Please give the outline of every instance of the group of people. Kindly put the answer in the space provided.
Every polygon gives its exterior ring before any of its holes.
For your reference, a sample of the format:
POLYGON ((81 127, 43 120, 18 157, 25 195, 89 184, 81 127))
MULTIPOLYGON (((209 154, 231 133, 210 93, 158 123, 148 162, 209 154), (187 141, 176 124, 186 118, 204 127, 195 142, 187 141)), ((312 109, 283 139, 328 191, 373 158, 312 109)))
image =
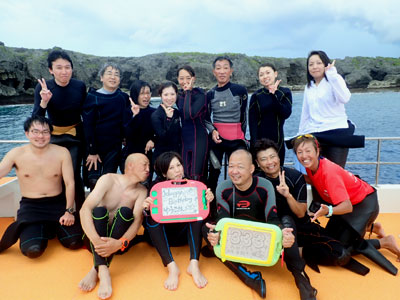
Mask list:
MULTIPOLYGON (((291 142, 299 162, 305 169, 306 174, 285 166, 284 122, 292 113, 292 96, 290 90, 281 86, 275 65, 263 63, 258 70, 259 81, 263 87, 252 94, 249 103, 246 87, 230 82, 234 65, 228 56, 217 57, 212 64, 217 85, 207 92, 195 87, 195 71, 188 65, 177 69, 177 80, 180 90, 174 82, 163 82, 158 91, 162 102, 156 109, 150 106, 152 88, 147 82, 137 80, 132 83, 129 96, 119 89, 122 72, 117 64, 106 63, 99 72, 102 88, 87 91, 84 82, 72 78, 73 64, 67 53, 55 49, 48 55, 48 68, 54 79, 48 80, 40 79, 35 91, 35 103, 32 115, 23 126, 30 144, 10 150, 0 164, 0 179, 15 167, 21 189, 22 198, 16 221, 7 228, 0 243, 0 251, 7 249, 20 238, 21 253, 33 259, 44 252, 48 240, 56 236, 65 247, 79 250, 84 244, 93 256, 94 265, 78 285, 82 291, 92 291, 99 281, 98 295, 102 299, 110 298, 112 290, 109 268, 113 255, 124 253, 138 242, 145 240, 155 247, 169 275, 163 284, 167 290, 174 290, 178 287, 180 270, 171 253, 170 247, 189 244, 190 260, 187 270, 197 287, 202 288, 208 284, 200 269, 199 262, 200 254, 206 257, 214 256, 212 247, 219 243, 220 233, 215 231, 215 223, 226 217, 271 223, 281 226, 283 234, 284 260, 295 281, 301 299, 316 299, 317 293, 305 271, 305 264, 318 271, 318 265, 339 265, 364 276, 369 269, 352 258, 353 253, 363 253, 394 275, 398 270, 375 249, 386 248, 400 258, 400 250, 394 237, 385 233, 381 224, 375 222, 379 210, 376 189, 344 169, 349 147, 360 147, 364 140, 354 135, 354 125, 347 118, 344 105, 351 97, 343 79, 323 51, 312 51, 307 60, 307 78, 299 134, 291 142), (162 180, 196 179, 207 184, 206 199, 211 208, 208 220, 162 225, 151 218, 149 209, 153 199, 147 195, 152 186, 162 180), (307 211, 306 181, 315 187, 312 213, 307 211), (219 180, 223 155, 228 159, 228 180, 219 180), (317 219, 322 216, 331 217, 325 229, 319 225, 317 219), (375 233, 378 239, 363 239, 366 231, 375 233), (84 185, 92 191, 85 200, 84 185), (248 122, 251 141, 245 140, 248 122), (145 234, 137 235, 142 225, 145 234)), ((245 283, 262 297, 266 298, 266 285, 260 272, 251 272, 240 263, 225 261, 225 265, 245 283)))

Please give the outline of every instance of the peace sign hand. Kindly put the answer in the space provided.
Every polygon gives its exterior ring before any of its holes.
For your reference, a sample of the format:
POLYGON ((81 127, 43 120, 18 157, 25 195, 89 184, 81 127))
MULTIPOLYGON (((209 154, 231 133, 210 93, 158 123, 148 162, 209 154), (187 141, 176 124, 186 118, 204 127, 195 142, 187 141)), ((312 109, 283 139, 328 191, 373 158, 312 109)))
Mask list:
POLYGON ((129 98, 131 105, 131 110, 134 116, 135 116, 140 113, 140 109, 139 105, 135 104, 131 98, 130 96, 129 98))
POLYGON ((335 64, 335 60, 333 60, 332 64, 329 63, 325 68, 325 72, 332 68, 332 66, 333 68, 335 64))
POLYGON ((278 88, 279 84, 280 84, 281 80, 277 80, 273 85, 268 86, 269 92, 272 94, 274 94, 278 88))
POLYGON ((276 186, 276 190, 283 196, 285 197, 285 198, 289 196, 289 188, 286 183, 285 180, 285 171, 279 171, 279 176, 280 184, 276 186))
POLYGON ((51 91, 47 88, 47 86, 46 82, 44 78, 40 79, 38 79, 39 84, 41 85, 41 89, 40 93, 41 99, 40 105, 42 108, 46 108, 52 96, 52 95, 51 91))
POLYGON ((182 88, 185 91, 192 90, 192 89, 194 85, 195 77, 192 77, 189 82, 183 85, 182 88))
POLYGON ((165 112, 167 117, 170 118, 172 118, 173 117, 174 109, 173 107, 168 107, 164 104, 162 103, 159 105, 161 105, 165 112))

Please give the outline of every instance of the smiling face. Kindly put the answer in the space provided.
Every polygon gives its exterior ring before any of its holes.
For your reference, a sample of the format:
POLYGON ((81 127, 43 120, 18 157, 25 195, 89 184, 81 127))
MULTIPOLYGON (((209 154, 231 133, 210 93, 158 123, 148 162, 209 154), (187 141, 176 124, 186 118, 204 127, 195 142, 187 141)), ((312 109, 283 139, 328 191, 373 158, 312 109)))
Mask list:
POLYGON ((172 86, 168 86, 170 87, 167 87, 162 90, 161 97, 162 103, 167 107, 171 107, 176 103, 177 95, 175 90, 172 86))
POLYGON ((312 141, 305 141, 298 145, 298 146, 296 150, 296 155, 299 161, 304 167, 309 169, 313 172, 315 172, 318 170, 319 160, 318 161, 319 155, 319 149, 316 149, 315 146, 312 141))
POLYGON ((243 191, 248 189, 252 183, 252 175, 255 168, 252 162, 251 155, 243 150, 239 150, 232 153, 229 159, 228 170, 228 174, 233 183, 238 189, 243 191))
POLYGON ((186 70, 185 69, 181 69, 179 72, 178 77, 178 82, 181 88, 186 91, 187 90, 191 90, 192 88, 192 80, 194 83, 195 78, 186 70))
POLYGON ((325 66, 319 55, 315 54, 315 55, 310 56, 308 63, 308 71, 310 74, 314 79, 314 80, 317 84, 324 78, 325 72, 325 66))
POLYGON ((230 66, 230 64, 228 60, 220 60, 215 62, 215 66, 213 70, 213 73, 217 81, 219 87, 222 87, 227 84, 230 80, 233 70, 230 66))
POLYGON ((43 148, 47 146, 50 142, 51 133, 48 125, 46 124, 42 124, 38 122, 33 122, 31 126, 27 132, 25 132, 25 134, 28 139, 29 140, 31 145, 36 148, 43 148))
POLYGON ((277 178, 279 176, 280 166, 280 159, 277 152, 272 148, 267 148, 269 149, 259 151, 257 154, 256 161, 261 170, 269 177, 273 178, 277 178))
POLYGON ((49 72, 53 75, 56 82, 59 86, 64 86, 68 85, 71 79, 72 75, 72 68, 71 63, 67 60, 62 58, 58 58, 52 62, 52 66, 49 70, 49 72))
POLYGON ((268 88, 269 86, 274 84, 278 75, 277 71, 274 71, 271 67, 267 66, 265 67, 261 67, 258 74, 260 83, 265 87, 268 88))
POLYGON ((151 96, 151 92, 149 87, 147 86, 143 86, 145 87, 142 87, 138 96, 138 103, 139 107, 143 109, 144 108, 148 107, 149 103, 150 105, 151 96))
POLYGON ((120 83, 120 74, 119 70, 115 69, 112 66, 108 66, 105 70, 103 76, 100 77, 101 82, 103 83, 103 88, 109 92, 113 92, 119 87, 120 83))
POLYGON ((178 159, 179 158, 174 157, 171 161, 170 163, 166 174, 163 174, 166 179, 169 180, 179 180, 183 179, 184 175, 184 171, 183 166, 178 159))

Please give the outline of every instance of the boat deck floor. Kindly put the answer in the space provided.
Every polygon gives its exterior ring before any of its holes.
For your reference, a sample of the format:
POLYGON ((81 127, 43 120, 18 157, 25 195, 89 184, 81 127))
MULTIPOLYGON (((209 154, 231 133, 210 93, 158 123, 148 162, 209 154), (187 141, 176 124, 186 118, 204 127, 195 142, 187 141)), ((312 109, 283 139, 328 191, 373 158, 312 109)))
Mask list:
MULTIPOLYGON (((201 270, 208 280, 208 285, 202 289, 197 288, 185 270, 189 261, 189 250, 187 246, 171 248, 174 258, 181 270, 179 288, 175 291, 164 290, 163 283, 167 276, 167 270, 163 266, 156 250, 146 243, 141 243, 131 248, 129 252, 121 256, 115 256, 110 268, 112 278, 113 292, 111 299, 125 300, 130 299, 186 299, 225 299, 234 300, 261 299, 258 295, 246 286, 216 258, 200 258, 201 270)), ((91 268, 92 260, 91 254, 86 249, 74 250, 64 249, 56 239, 50 241, 45 253, 40 258, 30 259, 22 255, 17 244, 0 254, 0 299, 35 300, 86 300, 97 299, 97 287, 90 293, 81 292, 78 288, 78 283, 91 268)), ((318 289, 317 299, 324 300, 339 299, 344 300, 353 299, 373 300, 371 299, 400 300, 399 275, 395 276, 389 274, 363 256, 355 257, 372 270, 365 276, 361 276, 339 267, 320 267, 321 274, 307 268, 306 270, 314 287, 318 289)), ((272 267, 262 267, 248 266, 253 271, 260 270, 266 282, 268 300, 284 300, 300 299, 292 276, 285 266, 281 267, 280 262, 272 267)), ((379 215, 378 219, 384 226, 386 233, 394 235, 399 243, 399 214, 385 214, 379 215)), ((380 251, 397 267, 400 267, 395 255, 384 249, 380 251)), ((0 218, 0 235, 13 220, 11 218, 0 218)))

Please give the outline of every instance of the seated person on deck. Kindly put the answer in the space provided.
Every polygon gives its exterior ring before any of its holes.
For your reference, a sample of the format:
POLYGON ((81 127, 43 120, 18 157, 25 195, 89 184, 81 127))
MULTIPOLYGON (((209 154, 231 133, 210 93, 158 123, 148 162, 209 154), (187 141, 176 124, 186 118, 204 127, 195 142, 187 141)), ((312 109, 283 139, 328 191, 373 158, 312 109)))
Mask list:
POLYGON ((147 189, 140 183, 146 180, 149 174, 149 162, 147 158, 144 154, 135 153, 128 156, 125 163, 125 174, 118 174, 108 173, 99 178, 95 187, 85 201, 80 212, 82 226, 86 235, 85 242, 89 251, 92 251, 93 257, 94 265, 88 273, 79 284, 79 288, 83 291, 89 292, 94 289, 99 279, 99 286, 98 295, 102 300, 111 297, 112 291, 111 280, 109 268, 112 258, 115 253, 125 253, 129 245, 133 245, 132 239, 135 237, 142 222, 142 203, 147 195, 147 189))
POLYGON ((14 148, 6 154, 0 165, 0 178, 5 177, 14 166, 18 178, 22 197, 17 215, 17 220, 8 227, 0 243, 0 252, 10 247, 20 239, 20 248, 22 253, 30 258, 39 257, 45 250, 49 240, 57 236, 63 246, 72 249, 79 249, 82 245, 82 231, 78 222, 75 222, 74 197, 75 193, 74 184, 74 176, 71 157, 67 149, 58 145, 50 144, 50 137, 53 128, 49 120, 41 116, 35 116, 27 119, 24 124, 25 135, 29 139, 29 144, 14 148), (65 184, 65 193, 62 184, 63 180, 65 184))

